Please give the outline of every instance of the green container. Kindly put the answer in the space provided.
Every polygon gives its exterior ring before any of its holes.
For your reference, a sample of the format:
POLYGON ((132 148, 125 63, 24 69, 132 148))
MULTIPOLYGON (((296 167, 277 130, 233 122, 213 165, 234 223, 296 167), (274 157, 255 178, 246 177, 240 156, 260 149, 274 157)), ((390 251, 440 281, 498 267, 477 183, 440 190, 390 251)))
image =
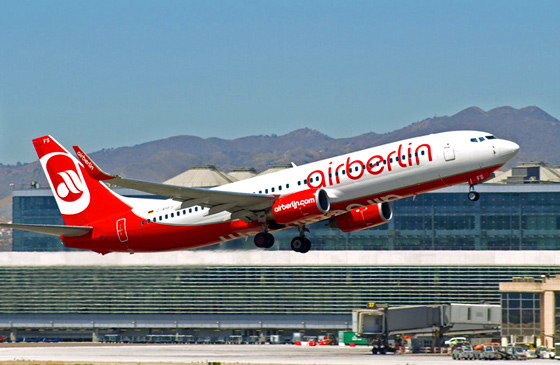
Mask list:
POLYGON ((346 345, 350 345, 348 344, 353 343, 356 345, 369 345, 369 344, 368 340, 357 336, 355 332, 347 331, 339 331, 338 338, 339 336, 339 343, 343 343, 346 345))

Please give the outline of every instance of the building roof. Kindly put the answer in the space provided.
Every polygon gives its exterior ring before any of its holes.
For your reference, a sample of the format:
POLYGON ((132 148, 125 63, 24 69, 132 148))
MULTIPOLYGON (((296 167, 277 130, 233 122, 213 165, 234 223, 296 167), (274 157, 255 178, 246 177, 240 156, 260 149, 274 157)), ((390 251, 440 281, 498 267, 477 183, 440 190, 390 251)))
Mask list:
POLYGON ((292 168, 292 165, 287 165, 275 165, 268 169, 258 174, 259 175, 263 175, 275 172, 284 170, 290 168, 292 168))
POLYGON ((257 174, 256 170, 253 168, 237 168, 226 174, 234 181, 238 181, 247 179, 256 176, 257 174))
POLYGON ((560 168, 553 168, 549 166, 544 162, 538 161, 531 161, 527 162, 523 162, 507 171, 496 171, 496 177, 486 182, 488 183, 495 184, 524 184, 547 183, 560 183, 560 168))
POLYGON ((250 266, 309 267, 352 266, 377 267, 407 266, 432 267, 476 267, 485 266, 508 267, 512 266, 519 267, 527 266, 548 267, 560 267, 560 257, 556 251, 446 251, 411 251, 407 250, 391 251, 358 251, 354 250, 340 251, 311 251, 304 255, 289 251, 264 251, 255 249, 253 250, 184 251, 155 253, 142 253, 131 255, 127 253, 113 253, 103 256, 93 252, 4 252, 0 254, 0 267, 21 266, 108 266, 112 267, 125 266, 189 266, 196 267, 219 266, 250 266))
POLYGON ((234 180, 224 173, 218 170, 215 166, 209 165, 202 165, 200 166, 196 166, 164 182, 164 183, 173 185, 189 187, 214 187, 233 182, 234 180))

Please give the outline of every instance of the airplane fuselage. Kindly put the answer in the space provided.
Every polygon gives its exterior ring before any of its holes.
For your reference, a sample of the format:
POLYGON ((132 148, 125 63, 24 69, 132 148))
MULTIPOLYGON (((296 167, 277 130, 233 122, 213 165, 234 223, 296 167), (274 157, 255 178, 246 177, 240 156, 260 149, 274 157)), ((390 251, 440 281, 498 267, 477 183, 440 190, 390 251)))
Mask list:
MULTIPOLYGON (((217 187, 211 190, 229 192, 270 195, 282 197, 309 189, 324 189, 330 200, 330 209, 324 215, 314 216, 276 227, 271 226, 271 230, 311 223, 333 217, 358 208, 391 201, 466 182, 473 185, 490 177, 492 172, 504 165, 517 153, 518 147, 515 143, 493 137, 490 133, 471 131, 458 131, 441 133, 408 139, 342 155, 217 187)), ((127 215, 120 214, 108 220, 116 225, 89 223, 94 227, 90 237, 62 237, 68 247, 84 248, 104 253, 114 251, 145 252, 194 248, 258 234, 267 223, 260 220, 249 221, 238 219, 226 210, 215 212, 201 205, 185 206, 184 202, 178 200, 142 199, 124 198, 124 202, 132 208, 127 215)))

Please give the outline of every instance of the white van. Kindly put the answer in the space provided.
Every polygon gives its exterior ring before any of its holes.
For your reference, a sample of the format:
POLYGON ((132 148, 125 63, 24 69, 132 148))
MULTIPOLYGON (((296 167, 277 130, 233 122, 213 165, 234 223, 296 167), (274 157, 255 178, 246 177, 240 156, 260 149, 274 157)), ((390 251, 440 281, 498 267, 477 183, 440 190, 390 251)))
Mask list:
POLYGON ((460 345, 467 342, 467 339, 464 337, 454 337, 444 342, 446 346, 451 346, 449 347, 460 345))

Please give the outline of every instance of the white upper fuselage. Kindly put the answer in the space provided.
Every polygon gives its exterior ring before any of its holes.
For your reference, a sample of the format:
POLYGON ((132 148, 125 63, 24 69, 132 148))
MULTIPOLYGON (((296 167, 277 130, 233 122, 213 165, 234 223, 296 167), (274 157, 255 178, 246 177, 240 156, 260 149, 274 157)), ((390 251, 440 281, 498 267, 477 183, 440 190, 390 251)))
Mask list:
MULTIPOLYGON (((513 142, 493 137, 490 133, 474 131, 453 131, 412 138, 338 156, 221 186, 211 189, 215 190, 244 193, 282 196, 311 188, 323 188, 327 193, 331 202, 331 214, 336 215, 363 205, 393 200, 458 183, 465 182, 479 172, 491 172, 504 165, 517 153, 519 146, 513 142), (457 181, 451 178, 458 177, 457 181)), ((230 219, 230 214, 226 211, 210 215, 208 208, 192 207, 184 210, 183 214, 170 216, 172 212, 180 209, 181 202, 170 200, 164 202, 144 199, 130 200, 136 214, 147 219, 156 215, 168 216, 163 223, 197 225, 224 221, 230 219)))

